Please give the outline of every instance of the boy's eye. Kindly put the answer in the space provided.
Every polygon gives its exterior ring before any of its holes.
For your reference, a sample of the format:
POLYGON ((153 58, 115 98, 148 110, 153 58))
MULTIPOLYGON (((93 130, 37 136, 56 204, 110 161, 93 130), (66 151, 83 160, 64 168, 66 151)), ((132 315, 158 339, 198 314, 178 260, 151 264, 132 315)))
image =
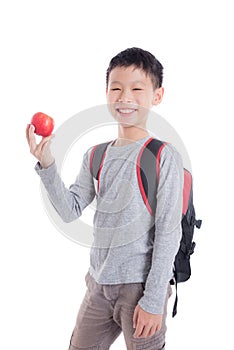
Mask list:
POLYGON ((143 90, 140 88, 135 88, 132 90, 137 91, 143 90))
POLYGON ((113 88, 110 90, 115 91, 117 91, 121 89, 119 88, 113 88))

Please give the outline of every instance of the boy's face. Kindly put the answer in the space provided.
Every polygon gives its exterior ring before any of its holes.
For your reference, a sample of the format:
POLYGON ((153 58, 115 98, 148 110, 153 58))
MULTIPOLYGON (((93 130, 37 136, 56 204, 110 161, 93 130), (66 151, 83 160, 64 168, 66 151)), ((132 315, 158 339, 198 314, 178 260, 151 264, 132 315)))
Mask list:
POLYGON ((149 110, 155 105, 159 104, 162 99, 164 91, 163 87, 154 89, 152 81, 149 75, 147 75, 143 70, 132 66, 126 67, 116 67, 110 72, 108 86, 106 92, 108 105, 111 113, 116 120, 121 124, 125 122, 132 125, 140 125, 145 126, 145 124, 149 110))

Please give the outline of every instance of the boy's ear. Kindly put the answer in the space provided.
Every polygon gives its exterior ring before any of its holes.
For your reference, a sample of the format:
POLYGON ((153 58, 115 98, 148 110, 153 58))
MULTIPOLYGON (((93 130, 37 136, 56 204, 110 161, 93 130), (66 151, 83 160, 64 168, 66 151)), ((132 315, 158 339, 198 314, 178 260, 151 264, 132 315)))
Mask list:
POLYGON ((153 105, 157 106, 156 105, 160 104, 163 98, 164 92, 164 88, 162 87, 158 88, 157 88, 154 93, 154 96, 153 105))

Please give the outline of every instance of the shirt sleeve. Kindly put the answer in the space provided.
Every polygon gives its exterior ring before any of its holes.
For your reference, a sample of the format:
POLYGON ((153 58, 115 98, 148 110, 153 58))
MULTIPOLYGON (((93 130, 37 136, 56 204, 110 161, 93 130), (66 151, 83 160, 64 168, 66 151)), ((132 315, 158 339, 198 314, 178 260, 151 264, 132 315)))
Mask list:
POLYGON ((67 189, 57 170, 55 162, 47 168, 42 168, 39 162, 36 164, 35 169, 42 181, 48 194, 50 200, 60 216, 64 222, 70 222, 76 219, 82 215, 82 211, 91 203, 94 198, 96 193, 92 175, 90 171, 89 164, 90 155, 92 147, 90 147, 83 156, 83 161, 78 175, 75 182, 67 189))
POLYGON ((175 257, 178 251, 182 234, 181 222, 182 216, 183 188, 184 175, 182 159, 180 155, 173 146, 167 144, 163 149, 161 153, 160 166, 160 174, 157 193, 157 203, 155 217, 155 233, 152 257, 151 266, 145 285, 144 293, 138 304, 146 311, 155 314, 163 314, 164 306, 169 282, 173 275, 173 268, 175 257))

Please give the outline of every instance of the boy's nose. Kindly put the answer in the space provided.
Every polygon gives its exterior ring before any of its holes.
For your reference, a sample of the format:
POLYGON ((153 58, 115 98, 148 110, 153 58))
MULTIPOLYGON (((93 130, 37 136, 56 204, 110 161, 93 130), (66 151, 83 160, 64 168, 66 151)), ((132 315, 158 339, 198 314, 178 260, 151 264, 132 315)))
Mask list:
POLYGON ((118 102, 126 102, 128 103, 133 101, 133 99, 131 93, 126 91, 123 91, 119 97, 118 102))

